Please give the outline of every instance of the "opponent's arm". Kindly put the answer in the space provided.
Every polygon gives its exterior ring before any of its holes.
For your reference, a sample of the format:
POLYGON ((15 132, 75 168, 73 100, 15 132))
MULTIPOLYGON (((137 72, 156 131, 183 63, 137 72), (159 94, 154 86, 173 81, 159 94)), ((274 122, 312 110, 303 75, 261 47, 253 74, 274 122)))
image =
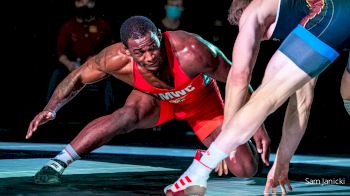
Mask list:
MULTIPOLYGON (((224 125, 225 126, 227 121, 229 121, 245 102, 247 98, 248 86, 250 82, 251 78, 251 74, 257 58, 259 52, 260 46, 260 40, 262 39, 265 29, 258 19, 257 13, 253 12, 249 12, 249 15, 246 14, 242 16, 239 28, 240 30, 235 42, 232 53, 233 64, 229 72, 226 84, 225 92, 224 125)), ((247 10, 250 8, 248 6, 247 10)))
MULTIPOLYGON (((239 32, 234 45, 232 53, 232 66, 230 70, 226 84, 225 95, 224 121, 223 130, 230 129, 230 122, 235 114, 244 104, 247 98, 248 86, 251 79, 251 74, 255 64, 260 48, 260 43, 264 38, 268 29, 275 19, 275 9, 279 4, 273 0, 271 5, 271 1, 253 0, 245 10, 240 20, 239 28, 239 32)), ((248 133, 244 133, 244 138, 241 133, 237 133, 237 137, 242 141, 247 141, 254 135, 256 130, 253 130, 254 132, 248 133)))
POLYGON ((300 89, 296 91, 296 93, 290 97, 286 111, 280 143, 276 153, 276 157, 273 165, 271 169, 268 174, 267 180, 264 192, 269 192, 269 188, 275 188, 279 183, 282 190, 282 193, 286 193, 286 190, 284 186, 286 184, 291 191, 292 189, 288 177, 289 163, 297 148, 305 132, 307 126, 314 95, 314 87, 315 87, 317 78, 314 78, 300 89))
POLYGON ((301 139, 305 132, 307 126, 314 95, 314 86, 315 88, 317 78, 314 78, 300 89, 296 91, 296 93, 290 97, 286 111, 283 126, 282 134, 280 143, 278 149, 279 152, 276 155, 276 162, 289 162, 291 158, 295 152, 301 139))
MULTIPOLYGON (((197 53, 203 54, 207 55, 200 55, 208 58, 205 59, 206 65, 203 72, 222 82, 226 82, 227 76, 229 71, 231 67, 231 63, 226 57, 222 51, 214 45, 207 41, 197 36, 198 41, 201 42, 201 47, 195 47, 203 50, 197 53)), ((269 165, 269 151, 270 139, 264 125, 263 125, 258 128, 257 133, 253 137, 256 143, 258 153, 261 153, 262 161, 267 165, 269 165)), ((247 102, 253 92, 253 88, 249 85, 248 87, 247 95, 243 103, 247 102)))

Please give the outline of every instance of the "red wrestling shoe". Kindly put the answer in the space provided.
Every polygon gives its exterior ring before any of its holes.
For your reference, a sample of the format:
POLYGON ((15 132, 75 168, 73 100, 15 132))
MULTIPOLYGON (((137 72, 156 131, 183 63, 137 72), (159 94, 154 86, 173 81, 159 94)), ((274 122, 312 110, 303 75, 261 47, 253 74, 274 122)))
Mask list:
POLYGON ((201 175, 201 173, 208 173, 207 171, 203 172, 200 171, 205 170, 213 170, 199 161, 202 155, 205 151, 203 150, 197 150, 193 161, 191 165, 181 176, 176 182, 164 188, 164 193, 168 196, 189 196, 187 195, 196 196, 202 196, 205 194, 207 185, 207 181, 209 177, 209 175, 201 175))

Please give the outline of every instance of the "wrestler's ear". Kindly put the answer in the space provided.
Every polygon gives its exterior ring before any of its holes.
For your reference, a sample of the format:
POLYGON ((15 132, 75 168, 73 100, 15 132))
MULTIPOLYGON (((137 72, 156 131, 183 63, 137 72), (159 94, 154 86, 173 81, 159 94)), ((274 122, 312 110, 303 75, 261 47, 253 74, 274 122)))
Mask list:
POLYGON ((126 55, 131 55, 131 53, 127 46, 124 45, 124 50, 126 55))

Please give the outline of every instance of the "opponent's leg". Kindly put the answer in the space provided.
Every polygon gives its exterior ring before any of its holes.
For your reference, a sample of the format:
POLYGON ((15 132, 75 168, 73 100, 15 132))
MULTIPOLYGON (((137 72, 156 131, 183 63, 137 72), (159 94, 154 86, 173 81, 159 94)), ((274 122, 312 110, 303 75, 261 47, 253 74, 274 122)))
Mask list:
MULTIPOLYGON (((257 150, 255 146, 252 142, 253 141, 248 141, 247 143, 239 146, 236 151, 233 159, 230 159, 229 157, 225 159, 227 166, 228 170, 234 175, 238 177, 252 177, 257 174, 259 162, 259 158, 257 150)), ((206 147, 210 146, 212 142, 214 142, 216 138, 219 134, 221 130, 221 127, 218 127, 215 131, 204 140, 203 143, 206 147)))
POLYGON ((257 129, 263 122, 268 115, 279 107, 288 97, 305 83, 311 79, 306 73, 301 70, 288 59, 282 53, 276 52, 280 59, 279 63, 286 65, 278 71, 278 74, 268 80, 265 80, 265 84, 256 89, 250 99, 232 118, 227 124, 227 125, 215 140, 200 158, 196 159, 180 178, 181 179, 185 175, 190 179, 200 179, 197 184, 189 184, 176 192, 172 191, 167 195, 177 195, 178 192, 185 191, 193 187, 206 187, 207 180, 212 170, 217 166, 220 161, 227 158, 230 153, 243 143, 247 141, 246 138, 251 138, 257 129), (282 82, 285 86, 281 86, 282 82), (293 75, 293 78, 288 76, 293 75), (240 131, 245 130, 245 133, 240 131), (232 140, 234 138, 237 140, 232 140))
MULTIPOLYGON (((207 183, 207 179, 209 178, 208 171, 211 171, 212 168, 201 161, 202 156, 207 152, 203 150, 197 150, 193 161, 191 165, 178 180, 174 183, 165 187, 164 191, 168 196, 191 195, 204 195, 206 191, 207 183)), ((231 173, 238 177, 252 177, 257 173, 258 169, 258 165, 259 157, 256 148, 251 141, 238 147, 234 159, 226 158, 227 167, 231 173)), ((209 147, 210 145, 215 139, 221 130, 221 125, 205 139, 202 141, 205 146, 209 147)), ((221 160, 222 155, 225 156, 225 154, 219 154, 211 154, 210 156, 215 156, 221 160)), ((208 163, 209 159, 207 159, 206 163, 208 163)))
MULTIPOLYGON (((212 94, 211 96, 207 96, 205 102, 209 104, 208 106, 196 111, 192 116, 186 119, 198 138, 205 146, 209 147, 210 145, 215 139, 220 132, 223 121, 223 103, 221 97, 218 95, 212 94)), ((168 195, 203 195, 205 192, 207 179, 210 175, 206 175, 208 169, 210 168, 197 166, 203 163, 199 161, 205 151, 197 150, 192 164, 176 182, 166 187, 163 191, 168 195), (202 168, 196 171, 196 175, 191 175, 195 168, 200 168, 202 168), (195 177, 189 177, 190 175, 195 177)), ((240 146, 236 155, 236 159, 232 160, 227 159, 228 164, 228 168, 234 175, 242 177, 250 177, 257 173, 258 161, 259 157, 257 155, 256 149, 250 141, 249 143, 240 146)))
POLYGON ((133 90, 126 101, 125 105, 111 114, 97 118, 84 127, 82 130, 64 150, 53 159, 48 162, 34 177, 35 183, 40 184, 60 184, 61 180, 61 176, 65 168, 75 160, 110 141, 113 137, 119 134, 127 133, 137 128, 149 128, 156 125, 159 115, 159 101, 149 95, 136 90, 133 90))
POLYGON ((350 115, 350 54, 349 57, 348 64, 344 72, 342 77, 340 90, 342 98, 343 98, 344 106, 348 114, 350 115))

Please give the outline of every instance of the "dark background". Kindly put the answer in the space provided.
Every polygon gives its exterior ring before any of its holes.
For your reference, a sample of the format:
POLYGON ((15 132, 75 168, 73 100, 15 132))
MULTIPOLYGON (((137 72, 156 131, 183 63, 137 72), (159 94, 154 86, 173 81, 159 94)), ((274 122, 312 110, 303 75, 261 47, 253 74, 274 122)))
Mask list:
MULTIPOLYGON (((73 0, 67 0, 25 1, 21 0, 8 2, 2 6, 9 13, 3 14, 2 33, 2 59, 0 83, 1 87, 1 95, 0 106, 1 110, 0 127, 0 141, 43 142, 68 143, 87 122, 103 114, 102 107, 102 98, 98 95, 83 91, 71 102, 66 105, 57 115, 57 119, 39 128, 38 132, 29 140, 24 140, 29 122, 45 105, 45 98, 50 77, 54 66, 58 62, 55 53, 55 47, 58 30, 64 21, 73 15, 73 0)), ((340 80, 346 64, 347 54, 343 53, 337 61, 320 76, 315 91, 315 96, 311 112, 308 128, 298 150, 299 153, 349 153, 347 134, 350 129, 350 118, 345 111, 339 91, 340 80)), ((226 0, 216 4, 212 1, 184 0, 185 11, 182 19, 188 24, 188 31, 197 33, 221 48, 230 60, 234 37, 237 33, 236 27, 230 26, 226 20, 227 11, 231 2, 226 0), (223 26, 219 27, 214 25, 215 20, 222 20, 223 26)), ((162 127, 162 131, 140 130, 113 139, 110 144, 186 147, 201 147, 195 136, 187 134, 189 128, 183 123, 170 122, 162 127)), ((132 15, 144 15, 150 17, 156 24, 164 13, 164 0, 135 0, 125 1, 101 0, 96 4, 99 11, 112 25, 116 39, 119 41, 119 26, 127 18, 132 15)), ((251 84, 255 88, 259 85, 266 63, 280 43, 268 41, 262 44, 260 53, 251 84)), ((275 151, 280 137, 285 105, 267 118, 265 123, 272 141, 270 150, 275 151)), ((122 105, 131 88, 115 80, 116 108, 122 105)), ((219 84, 222 89, 224 84, 219 84)))

